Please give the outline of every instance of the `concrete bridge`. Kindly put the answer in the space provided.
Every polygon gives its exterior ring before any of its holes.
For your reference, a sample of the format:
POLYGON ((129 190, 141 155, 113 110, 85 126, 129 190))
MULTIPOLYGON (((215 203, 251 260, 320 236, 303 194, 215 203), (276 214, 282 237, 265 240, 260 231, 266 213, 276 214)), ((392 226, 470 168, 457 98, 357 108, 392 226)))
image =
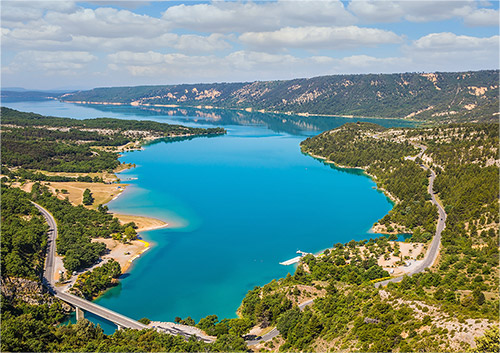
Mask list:
POLYGON ((55 220, 51 214, 43 207, 33 202, 33 203, 42 214, 46 220, 49 226, 48 236, 49 235, 47 251, 47 256, 44 269, 43 283, 54 296, 73 306, 76 310, 76 316, 78 321, 84 318, 84 311, 92 313, 116 324, 119 329, 124 328, 138 329, 138 330, 150 328, 148 326, 130 318, 74 295, 58 290, 55 285, 54 276, 55 254, 56 246, 55 242, 57 237, 57 225, 55 220))

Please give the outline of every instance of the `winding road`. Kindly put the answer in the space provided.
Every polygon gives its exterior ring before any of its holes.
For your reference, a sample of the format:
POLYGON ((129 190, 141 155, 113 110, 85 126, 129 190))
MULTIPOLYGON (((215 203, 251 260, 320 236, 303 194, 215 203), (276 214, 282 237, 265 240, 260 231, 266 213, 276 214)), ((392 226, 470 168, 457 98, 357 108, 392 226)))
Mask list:
MULTIPOLYGON (((56 221, 49 211, 36 203, 32 202, 45 218, 49 226, 48 237, 47 257, 44 268, 43 281, 44 284, 54 296, 76 307, 92 313, 115 323, 120 327, 142 330, 150 327, 125 316, 103 307, 81 298, 57 289, 54 280, 57 227, 56 221)), ((441 234, 444 228, 447 215, 444 209, 439 203, 436 198, 433 190, 433 186, 436 175, 434 171, 429 167, 425 165, 419 165, 430 172, 428 191, 431 196, 431 201, 438 209, 439 217, 436 229, 435 235, 424 259, 417 267, 404 275, 410 276, 424 271, 436 261, 439 251, 441 239, 441 234)), ((272 330, 264 335, 259 339, 245 342, 250 346, 269 341, 280 334, 277 328, 273 328, 272 330)), ((403 280, 404 276, 400 276, 373 284, 377 287, 384 286, 391 282, 395 283, 403 280)), ((407 158, 414 160, 422 157, 426 150, 426 146, 413 144, 422 150, 417 156, 407 158)), ((309 300, 299 305, 301 311, 307 306, 312 304, 314 300, 309 300)), ((178 331, 180 335, 185 335, 187 332, 178 331)))
POLYGON ((55 242, 57 237, 57 225, 55 220, 49 212, 44 208, 36 203, 31 201, 34 206, 38 209, 45 219, 49 226, 48 235, 47 254, 44 268, 43 279, 44 284, 52 291, 52 287, 48 285, 52 285, 54 283, 55 257, 56 246, 55 242))
MULTIPOLYGON (((262 335, 260 339, 250 340, 251 341, 246 341, 247 345, 250 346, 269 341, 276 337, 281 333, 279 331, 275 326, 271 331, 263 335, 262 335)), ((304 310, 305 307, 312 304, 314 300, 315 299, 312 299, 307 301, 300 304, 299 307, 300 310, 304 310)))
MULTIPOLYGON (((431 196, 431 202, 437 206, 439 217, 436 228, 436 231, 426 255, 423 261, 412 270, 405 274, 405 276, 411 276, 424 271, 433 265, 437 258, 441 241, 441 234, 445 226, 447 215, 444 209, 437 200, 434 193, 433 186, 436 175, 434 171, 430 167, 421 164, 420 166, 424 169, 430 171, 431 174, 429 178, 428 192, 431 196)), ((375 287, 385 286, 389 283, 396 283, 403 280, 404 276, 400 276, 383 281, 375 283, 375 287)), ((414 146, 420 148, 421 151, 416 157, 406 158, 414 160, 423 156, 427 147, 419 144, 414 144, 414 146)))
POLYGON ((48 235, 48 239, 47 256, 44 269, 43 279, 43 283, 54 296, 77 308, 87 311, 114 323, 120 328, 127 328, 140 330, 153 328, 158 331, 168 333, 174 335, 180 335, 186 338, 193 336, 200 340, 207 342, 214 342, 213 338, 197 331, 192 327, 170 323, 166 323, 174 328, 168 329, 148 326, 137 321, 87 300, 65 292, 66 286, 63 290, 56 288, 54 277, 56 248, 56 239, 58 234, 56 221, 50 212, 40 205, 32 201, 33 205, 38 209, 45 219, 49 226, 48 235))
POLYGON ((54 276, 54 271, 57 230, 57 225, 55 220, 51 213, 39 204, 32 202, 41 213, 49 225, 48 238, 47 256, 44 269, 43 283, 54 296, 68 303, 75 307, 85 310, 110 321, 122 328, 130 328, 139 330, 148 328, 148 326, 130 318, 71 294, 58 290, 55 285, 54 276))
MULTIPOLYGON (((434 193, 433 186, 436 175, 434 171, 430 167, 421 164, 420 166, 424 169, 430 171, 429 183, 428 186, 428 192, 431 196, 431 202, 438 207, 439 218, 437 223, 435 235, 432 240, 431 244, 423 261, 417 265, 414 269, 402 276, 375 283, 375 287, 385 286, 389 283, 396 283, 402 281, 405 276, 411 276, 424 271, 433 265, 437 258, 441 241, 441 234, 444 228, 447 215, 444 209, 437 200, 434 193)), ((273 328, 271 331, 261 337, 260 339, 245 342, 250 346, 269 341, 279 335, 279 332, 277 328, 273 328)), ((406 158, 414 161, 419 157, 421 159, 427 148, 425 145, 414 144, 414 146, 421 149, 420 153, 414 157, 408 157, 406 158)), ((299 305, 299 309, 303 310, 305 306, 312 304, 314 300, 310 300, 299 305)))

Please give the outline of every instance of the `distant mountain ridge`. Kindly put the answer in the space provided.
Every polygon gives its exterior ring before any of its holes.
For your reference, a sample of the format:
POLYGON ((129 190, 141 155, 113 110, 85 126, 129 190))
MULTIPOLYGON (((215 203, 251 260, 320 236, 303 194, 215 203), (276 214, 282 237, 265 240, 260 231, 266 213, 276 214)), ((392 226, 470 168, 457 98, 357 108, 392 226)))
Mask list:
POLYGON ((21 88, 11 87, 13 88, 2 88, 0 92, 0 96, 3 101, 13 102, 22 101, 41 101, 53 99, 58 99, 59 96, 68 92, 69 91, 48 91, 28 90, 21 88))
POLYGON ((499 95, 499 70, 483 70, 466 72, 338 75, 280 81, 264 81, 233 83, 189 84, 153 86, 119 87, 100 88, 64 94, 59 97, 62 101, 99 104, 164 105, 201 106, 259 110, 299 114, 405 118, 422 120, 447 121, 490 121, 498 119, 499 95))

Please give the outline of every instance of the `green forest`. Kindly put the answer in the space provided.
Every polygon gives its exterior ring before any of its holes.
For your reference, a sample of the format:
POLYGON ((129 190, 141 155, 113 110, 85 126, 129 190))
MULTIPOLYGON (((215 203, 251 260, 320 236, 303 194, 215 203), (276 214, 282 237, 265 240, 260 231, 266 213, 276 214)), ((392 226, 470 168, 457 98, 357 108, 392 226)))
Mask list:
MULTIPOLYGON (((2 183, 1 190, 2 207, 1 222, 1 262, 2 269, 1 320, 1 351, 34 352, 59 351, 117 351, 121 352, 142 351, 194 352, 207 351, 242 351, 246 349, 243 339, 237 336, 222 335, 213 345, 191 339, 187 341, 180 337, 157 332, 152 329, 140 331, 126 329, 108 336, 104 334, 101 328, 84 319, 75 325, 59 326, 68 314, 61 302, 40 291, 36 296, 37 304, 26 302, 27 294, 17 288, 9 288, 8 279, 14 280, 17 278, 28 279, 40 289, 46 247, 48 227, 43 218, 30 201, 33 200, 47 208, 55 217, 58 225, 57 252, 64 255, 64 264, 67 270, 72 271, 95 263, 103 253, 105 248, 104 244, 90 242, 91 238, 108 236, 114 232, 121 232, 134 224, 120 225, 117 219, 106 213, 107 207, 99 207, 100 211, 89 210, 81 206, 72 206, 68 201, 58 199, 52 195, 42 186, 35 184, 30 194, 2 183)), ((120 265, 114 261, 110 261, 90 272, 79 276, 73 291, 86 298, 91 299, 113 284, 115 278, 121 274, 120 265)))
POLYGON ((397 201, 394 208, 379 222, 392 228, 391 223, 396 223, 402 226, 404 230, 411 231, 420 227, 418 234, 430 234, 434 232, 437 210, 429 201, 431 196, 427 193, 428 177, 428 172, 419 167, 415 162, 403 159, 407 156, 415 155, 420 151, 407 141, 397 142, 383 137, 391 131, 373 123, 348 123, 337 129, 325 132, 317 136, 307 139, 301 143, 302 152, 321 157, 342 166, 362 168, 376 180, 378 187, 386 191, 397 201))
POLYGON ((191 106, 208 105, 223 108, 232 108, 274 111, 284 113, 299 113, 380 117, 408 118, 420 120, 445 122, 456 121, 497 121, 499 76, 497 70, 484 70, 480 71, 456 72, 380 74, 336 75, 291 80, 201 84, 185 84, 179 85, 95 88, 87 91, 70 92, 59 98, 64 101, 75 102, 109 102, 127 104, 131 103, 191 106), (481 88, 485 91, 478 92, 477 88, 481 88))
POLYGON ((113 285, 117 284, 116 279, 122 274, 121 268, 119 263, 112 259, 111 260, 96 268, 91 271, 86 272, 79 275, 75 283, 70 290, 71 292, 88 300, 92 300, 98 296, 105 290, 113 285))
POLYGON ((2 183, 1 192, 2 209, 1 216, 1 257, 0 257, 2 272, 2 276, 27 278, 34 280, 38 278, 43 268, 44 260, 44 251, 47 244, 47 233, 48 227, 43 218, 24 192, 18 189, 5 187, 2 183))
MULTIPOLYGON (((375 352, 498 351, 499 283, 499 216, 498 123, 454 124, 416 128, 386 128, 366 123, 349 123, 301 142, 302 151, 319 159, 319 163, 333 162, 339 165, 364 169, 394 201, 394 208, 378 222, 388 229, 395 227, 411 234, 407 242, 428 243, 435 231, 437 211, 427 191, 429 173, 420 166, 426 164, 437 173, 434 188, 448 215, 442 238, 439 262, 431 268, 383 288, 376 288, 374 284, 392 276, 377 263, 379 257, 399 253, 396 236, 379 236, 367 240, 333 244, 321 254, 304 256, 294 273, 254 288, 247 293, 238 310, 238 318, 228 319, 210 315, 196 322, 191 317, 174 319, 178 323, 195 326, 218 339, 212 344, 162 333, 153 330, 118 330, 112 335, 105 335, 101 328, 86 320, 65 326, 58 325, 69 315, 64 304, 41 290, 41 278, 47 244, 47 225, 31 201, 40 204, 52 213, 58 224, 57 252, 64 257, 64 267, 71 272, 95 264, 105 252, 105 246, 98 239, 111 237, 127 241, 136 236, 134 223, 122 225, 101 205, 95 210, 73 205, 52 195, 45 186, 35 182, 30 194, 8 185, 12 178, 37 181, 50 176, 24 169, 29 163, 20 164, 21 168, 2 170, 1 256, 2 278, 1 311, 1 351, 109 351, 222 352, 249 351, 245 341, 251 328, 277 328, 281 335, 257 347, 257 351, 354 351, 375 352), (480 326, 484 337, 476 337, 477 349, 473 348, 460 337, 480 326), (23 291, 27 282, 38 289, 35 293, 23 291), (414 158, 421 150, 421 146, 427 147, 421 158, 414 158)), ((121 272, 120 264, 112 260, 78 277, 72 292, 87 299, 93 299, 115 283, 121 272)), ((75 140, 60 133, 71 133, 72 129, 55 131, 53 136, 40 132, 21 119, 15 124, 11 121, 6 129, 2 126, 2 140, 12 129, 11 141, 21 141, 25 127, 28 139, 71 146, 66 151, 93 143, 79 145, 68 142, 86 138, 84 133, 75 132, 75 140)), ((73 127, 72 122, 59 118, 48 118, 47 126, 73 127)), ((89 203, 93 195, 88 191, 86 198, 89 203)), ((84 163, 97 165, 90 159, 84 163)))
MULTIPOLYGON (((147 138, 172 138, 178 136, 194 136, 224 134, 225 130, 221 128, 193 128, 150 121, 139 121, 104 118, 83 120, 42 116, 38 114, 21 112, 9 108, 1 107, 2 125, 1 135, 2 143, 2 174, 10 173, 4 169, 15 167, 56 172, 81 172, 85 173, 107 171, 111 172, 119 166, 118 153, 98 148, 105 146, 120 146, 147 138)), ((38 173, 33 180, 59 181, 42 173, 38 173)))

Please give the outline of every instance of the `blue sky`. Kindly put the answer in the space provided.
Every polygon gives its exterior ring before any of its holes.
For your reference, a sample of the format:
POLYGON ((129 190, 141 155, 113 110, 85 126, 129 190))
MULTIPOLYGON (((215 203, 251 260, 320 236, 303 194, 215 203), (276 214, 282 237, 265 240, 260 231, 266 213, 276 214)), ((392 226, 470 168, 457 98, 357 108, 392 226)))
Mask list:
POLYGON ((23 87, 31 89, 86 88, 107 86, 272 80, 335 74, 454 71, 499 69, 499 1, 468 0, 464 1, 439 0, 435 1, 336 0, 326 1, 309 0, 181 2, 147 1, 17 1, 1 1, 2 87, 23 87))

